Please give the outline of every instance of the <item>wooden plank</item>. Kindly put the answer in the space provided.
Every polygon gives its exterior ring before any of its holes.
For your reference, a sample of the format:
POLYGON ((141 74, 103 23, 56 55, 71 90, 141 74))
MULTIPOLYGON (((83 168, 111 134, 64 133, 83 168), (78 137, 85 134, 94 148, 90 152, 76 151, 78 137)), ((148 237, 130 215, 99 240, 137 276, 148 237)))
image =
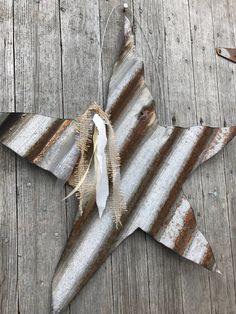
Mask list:
POLYGON ((162 1, 150 1, 147 3, 142 0, 134 0, 134 19, 137 50, 144 62, 145 70, 145 80, 156 103, 156 108, 160 124, 165 124, 167 121, 166 113, 168 109, 166 104, 167 100, 167 85, 166 68, 167 70, 165 51, 165 44, 164 37, 165 31, 162 1))
POLYGON ((16 180, 15 167, 15 159, 14 154, 9 152, 6 148, 4 150, 1 146, 0 153, 1 163, 0 172, 2 180, 5 183, 0 188, 1 197, 0 202, 0 244, 0 252, 1 256, 0 263, 0 310, 2 314, 17 313, 18 306, 17 283, 17 235, 16 231, 17 227, 17 217, 16 194, 16 189, 15 184, 16 180))
MULTIPOLYGON (((111 259, 112 267, 112 286, 114 307, 113 308, 113 313, 145 313, 149 314, 149 298, 146 247, 145 234, 140 231, 135 233, 117 248, 112 255, 111 259)), ((106 23, 111 10, 116 7, 110 20, 108 26, 105 36, 103 52, 103 93, 104 107, 105 105, 108 85, 112 70, 121 46, 123 39, 123 8, 120 1, 114 1, 108 2, 100 1, 101 27, 101 37, 103 36, 106 23)), ((126 1, 130 9, 132 12, 132 5, 131 1, 126 1)), ((132 19, 132 14, 127 13, 132 19)))
MULTIPOLYGON (((177 9, 177 5, 165 3, 158 1, 151 3, 147 6, 145 1, 136 1, 135 12, 143 31, 147 38, 155 59, 158 64, 158 70, 160 77, 158 80, 150 53, 147 44, 144 40, 143 35, 137 26, 138 42, 141 47, 140 49, 145 59, 145 68, 146 72, 153 76, 155 80, 150 80, 151 90, 156 92, 155 97, 160 118, 159 120, 161 124, 169 124, 173 123, 170 117, 172 115, 174 123, 178 118, 176 114, 176 107, 178 104, 178 110, 182 110, 181 106, 187 101, 183 96, 178 94, 173 97, 173 93, 180 90, 180 81, 181 77, 172 77, 172 73, 175 66, 176 60, 178 57, 179 67, 184 66, 186 69, 186 64, 180 61, 183 52, 181 50, 177 57, 170 52, 176 49, 176 39, 174 37, 180 31, 174 21, 169 19, 169 14, 174 15, 177 9), (172 96, 177 103, 173 104, 172 96), (176 27, 175 33, 173 34, 173 27, 176 27), (161 87, 156 90, 156 86, 161 87)), ((148 263, 150 283, 150 295, 151 313, 156 313, 156 308, 161 313, 183 313, 180 260, 176 255, 164 248, 157 245, 157 243, 147 238, 148 254, 148 263)), ((175 76, 181 76, 181 71, 180 73, 177 68, 175 76)), ((184 10, 181 19, 185 17, 186 14, 184 10)), ((182 41, 186 40, 186 32, 185 34, 182 41)), ((189 74, 192 70, 187 68, 189 74)))
MULTIPOLYGON (((141 24, 144 29, 146 34, 151 33, 155 39, 150 40, 154 52, 158 49, 161 53, 160 60, 163 59, 158 65, 162 74, 163 90, 166 100, 167 119, 160 121, 165 124, 175 123, 179 125, 190 125, 197 122, 195 98, 194 93, 193 70, 191 51, 191 42, 189 24, 189 20, 188 3, 183 1, 177 5, 163 3, 163 10, 164 16, 162 16, 160 1, 149 6, 140 4, 137 7, 137 12, 140 16, 144 15, 149 18, 143 18, 143 24, 141 24), (160 33, 160 25, 162 25, 164 34, 160 33), (153 41, 159 44, 157 49, 153 41), (180 116, 176 116, 176 112, 181 112, 180 116), (187 88, 183 82, 187 80, 187 88), (164 19, 165 28, 162 24, 164 19)), ((158 265, 161 269, 157 271, 162 276, 151 283, 150 291, 156 291, 161 282, 165 281, 163 292, 158 294, 151 293, 151 304, 153 304, 152 310, 155 314, 157 305, 159 310, 164 313, 173 311, 174 308, 176 312, 203 313, 209 312, 210 306, 210 297, 207 273, 199 268, 194 267, 191 263, 181 262, 180 266, 168 264, 171 255, 175 262, 177 257, 162 250, 164 257, 164 262, 160 261, 158 265), (177 274, 182 271, 181 279, 177 274), (172 286, 174 281, 176 289, 172 286), (201 298, 201 304, 199 304, 199 298, 201 298), (178 295, 174 294, 177 289, 178 295), (195 293, 198 297, 194 298, 195 293)), ((200 228, 204 229, 204 224, 201 191, 201 178, 199 170, 185 186, 185 192, 194 208, 197 215, 200 228)), ((151 247, 149 255, 152 263, 160 258, 160 254, 153 254, 153 247, 151 247)), ((147 47, 144 55, 148 54, 147 47)), ((154 273, 150 277, 155 278, 154 273)))
MULTIPOLYGON (((230 280, 234 279, 234 289, 236 286, 236 214, 236 198, 235 200, 236 190, 235 181, 236 171, 235 162, 236 146, 234 141, 225 151, 225 176, 227 192, 227 199, 229 218, 230 239, 233 268, 233 272, 231 273, 230 280)), ((235 99, 236 95, 235 84, 236 79, 235 70, 235 65, 231 63, 223 62, 223 59, 218 59, 217 61, 219 77, 220 99, 221 107, 224 114, 224 123, 227 125, 236 125, 235 99), (225 101, 225 93, 227 97, 225 101), (231 83, 228 86, 227 82, 231 83), (227 87, 225 90, 225 83, 227 87), (232 89, 232 96, 230 93, 232 89)), ((227 15, 228 19, 227 25, 231 31, 228 31, 226 36, 222 36, 222 32, 224 29, 220 28, 218 23, 218 29, 221 35, 219 41, 216 41, 215 44, 224 45, 235 47, 236 45, 236 27, 235 23, 236 13, 236 5, 235 1, 229 1, 227 11, 229 14, 227 15)), ((234 304, 232 308, 236 308, 234 304)))
POLYGON ((1 67, 0 76, 0 93, 1 97, 0 99, 1 111, 6 111, 10 110, 14 111, 14 56, 13 33, 13 16, 12 14, 13 6, 12 2, 6 1, 0 1, 0 25, 1 31, 0 36, 0 69, 1 67))
MULTIPOLYGON (((99 5, 98 1, 89 2, 87 1, 74 1, 61 1, 60 7, 62 43, 63 85, 63 95, 65 116, 74 118, 81 114, 86 110, 90 103, 97 100, 98 76, 98 66, 100 43, 99 10, 99 5)), ((112 313, 111 261, 109 259, 93 277, 70 306, 70 313, 101 313, 112 313)), ((73 222, 75 213, 78 208, 77 202, 73 197, 68 200, 67 208, 68 212, 68 229, 71 229, 73 222)))
POLYGON ((187 0, 181 0, 178 4, 172 5, 172 3, 167 3, 163 1, 163 16, 165 31, 165 53, 166 59, 167 99, 166 98, 167 105, 167 123, 171 123, 183 126, 189 126, 196 123, 196 112, 194 96, 194 92, 193 71, 191 59, 191 43, 189 27, 189 21, 188 4, 187 0))
MULTIPOLYGON (((17 313, 18 304, 17 289, 17 235, 16 231, 17 227, 16 185, 15 187, 16 177, 16 164, 14 154, 10 152, 5 148, 1 147, 0 150, 0 169, 1 180, 5 183, 0 185, 0 257, 0 312, 4 314, 10 314, 17 313)), ((14 56, 13 33, 13 17, 12 13, 13 9, 13 1, 1 1, 0 4, 0 111, 14 111, 14 56)))
MULTIPOLYGON (((194 91, 194 97, 191 96, 188 101, 190 105, 191 112, 196 114, 198 123, 204 122, 205 124, 218 125, 220 121, 216 118, 223 114, 219 110, 217 102, 217 92, 216 79, 211 58, 214 60, 215 52, 210 35, 212 36, 211 16, 208 3, 200 7, 197 3, 191 2, 190 7, 190 13, 191 36, 195 32, 196 41, 192 38, 188 39, 183 37, 190 34, 188 24, 188 15, 183 14, 183 7, 176 7, 172 13, 173 5, 168 14, 168 19, 165 25, 167 26, 168 21, 174 20, 173 25, 173 29, 169 33, 173 36, 166 46, 175 45, 174 42, 180 43, 179 48, 171 46, 172 55, 171 59, 175 59, 175 69, 177 66, 177 72, 173 67, 169 73, 174 73, 174 82, 179 81, 185 86, 184 91, 190 96, 194 91), (193 62, 190 78, 188 76, 184 64, 180 63, 182 58, 187 64, 193 62), (191 50, 190 39, 192 42, 192 56, 191 50), (185 45, 189 48, 185 51, 185 45), (182 67, 182 76, 181 70, 178 66, 182 67), (176 57, 175 51, 178 52, 176 57), (181 8, 181 12, 177 10, 181 8)), ((227 233, 227 213, 215 215, 217 205, 226 206, 225 187, 224 183, 222 158, 219 156, 215 158, 215 163, 212 161, 203 167, 202 175, 196 174, 193 179, 196 183, 202 180, 202 185, 198 191, 206 191, 204 200, 205 218, 202 222, 206 221, 206 234, 213 234, 216 236, 209 237, 215 251, 221 251, 221 248, 225 247, 224 252, 227 260, 227 264, 230 268, 231 261, 227 258, 230 251, 227 241, 229 235, 227 233), (209 195, 216 195, 213 193, 216 186, 219 190, 217 200, 210 199, 209 195), (222 241, 223 245, 218 242, 219 229, 222 233, 222 241), (224 225, 222 229, 222 221, 224 225)), ((209 312, 209 298, 213 296, 211 303, 212 310, 218 309, 221 314, 230 310, 222 300, 227 298, 225 294, 227 284, 229 284, 228 279, 220 279, 214 274, 210 274, 213 279, 210 283, 210 289, 206 280, 207 274, 201 273, 201 281, 199 281, 199 274, 197 270, 191 271, 191 277, 186 277, 183 269, 182 281, 183 303, 185 311, 204 313, 209 312), (204 295, 203 302, 199 303, 200 295, 204 295), (189 289, 189 284, 192 283, 192 289, 189 289), (193 294, 197 294, 197 298, 193 298, 193 294)), ((183 105, 178 107, 180 114, 183 107, 181 117, 188 118, 187 103, 183 98, 183 105), (183 113, 187 111, 187 116, 183 113)), ((187 189, 192 195, 194 190, 195 195, 191 202, 197 210, 196 201, 202 199, 200 193, 196 194, 196 189, 187 189)), ((195 120, 194 114, 190 119, 190 123, 195 120)), ((174 90, 178 93, 178 86, 174 86, 174 90)), ((184 7, 187 8, 188 4, 185 2, 184 7)), ((173 82, 168 77, 168 83, 173 82)), ((232 294, 231 299, 234 294, 234 288, 232 294)))
MULTIPOLYGON (((159 119, 160 124, 164 125, 169 122, 166 115, 169 109, 168 105, 167 84, 166 74, 168 69, 166 64, 167 60, 165 45, 164 31, 165 31, 164 23, 163 6, 161 1, 148 2, 141 0, 134 2, 134 13, 138 23, 135 28, 136 34, 137 50, 144 60, 146 81, 156 102, 159 119), (158 73, 156 73, 154 62, 151 53, 152 53, 157 66, 158 73), (150 52, 148 45, 150 46, 151 52, 150 52), (148 42, 146 42, 145 37, 147 38, 148 42)), ((180 262, 178 256, 164 247, 157 244, 158 243, 146 235, 147 257, 148 277, 145 279, 149 281, 150 307, 150 313, 182 313, 182 301, 180 275, 180 262)))
MULTIPOLYGON (((107 29, 105 34, 102 55, 102 72, 103 88, 102 92, 103 96, 103 106, 105 109, 109 82, 111 77, 114 65, 120 52, 121 45, 123 41, 123 34, 124 22, 123 18, 124 14, 123 10, 123 6, 121 2, 117 0, 109 1, 105 1, 99 0, 100 4, 100 22, 101 36, 101 40, 104 35, 105 27, 107 23, 107 29), (110 17, 110 21, 107 21, 112 10, 113 12, 110 17)), ((132 19, 131 13, 130 15, 130 9, 132 12, 132 0, 125 1, 129 7, 127 12, 128 16, 132 19)))
MULTIPOLYGON (((205 125, 222 125, 220 117, 222 113, 219 108, 215 60, 214 33, 212 22, 212 15, 211 8, 207 0, 201 8, 196 0, 190 3, 190 20, 192 40, 192 57, 193 61, 195 94, 197 109, 197 117, 198 123, 202 123, 205 125)), ((214 249, 217 261, 219 261, 219 255, 220 250, 217 237, 219 226, 216 228, 217 222, 213 224, 215 212, 220 212, 219 203, 219 199, 223 206, 226 206, 225 191, 225 185, 221 183, 224 182, 222 175, 223 160, 219 154, 215 159, 202 167, 201 172, 201 176, 203 195, 204 209, 208 209, 204 211, 205 231, 214 249), (219 194, 215 192, 215 189, 219 190, 219 194)), ((219 299, 223 298, 226 282, 221 278, 215 274, 208 274, 205 272, 205 277, 210 277, 214 278, 214 284, 210 281, 206 288, 202 290, 208 301, 208 307, 204 308, 201 303, 200 307, 204 313, 208 310, 214 311, 215 305, 218 301, 214 302, 212 299, 212 290, 218 290, 216 282, 219 280, 220 284, 224 287, 222 291, 218 293, 219 299), (211 300, 210 309, 209 302, 211 300)), ((190 305, 192 303, 192 298, 188 290, 186 290, 190 305)), ((199 307, 196 303, 196 308, 192 309, 195 311, 199 307)), ((226 305, 222 303, 222 308, 226 305)), ((223 235, 223 241, 225 240, 223 235)))
POLYGON ((90 4, 84 0, 79 2, 77 1, 67 1, 63 0, 60 5, 62 42, 63 86, 64 103, 65 111, 65 116, 74 118, 84 112, 92 102, 96 100, 98 81, 98 64, 100 41, 99 14, 99 8, 98 1, 94 1, 90 4))
MULTIPOLYGON (((213 181, 217 180, 216 183, 212 183, 212 189, 217 182, 218 186, 216 192, 219 194, 215 196, 214 204, 218 210, 217 212, 209 207, 209 211, 211 215, 209 222, 209 232, 215 240, 220 234, 220 241, 214 240, 221 269, 223 274, 222 278, 218 278, 211 275, 212 311, 222 313, 228 313, 235 310, 235 261, 234 256, 235 252, 233 246, 235 237, 235 233, 233 217, 235 214, 235 205, 234 196, 235 190, 232 182, 235 171, 235 141, 234 140, 221 156, 221 160, 224 160, 224 164, 220 170, 217 163, 214 169, 218 168, 214 176, 209 177, 209 181, 213 181), (223 192, 224 201, 220 198, 223 192), (219 185, 224 186, 219 191, 219 185)), ((219 118, 221 124, 230 125, 236 123, 235 114, 235 99, 236 95, 235 86, 235 76, 233 64, 215 56, 219 106, 220 113, 219 118)), ((214 40, 213 42, 215 47, 219 46, 235 47, 235 31, 234 27, 235 19, 235 3, 226 1, 217 3, 211 2, 214 40)))
MULTIPOLYGON (((51 306, 51 283, 55 268, 66 239, 65 207, 60 198, 64 190, 55 189, 56 182, 53 177, 22 160, 18 159, 17 165, 18 209, 18 277, 19 301, 19 313, 49 313, 51 306)), ((62 116, 61 86, 59 22, 58 1, 40 1, 31 2, 22 0, 15 2, 14 11, 14 23, 16 88, 16 111, 39 112, 49 115, 62 116)))

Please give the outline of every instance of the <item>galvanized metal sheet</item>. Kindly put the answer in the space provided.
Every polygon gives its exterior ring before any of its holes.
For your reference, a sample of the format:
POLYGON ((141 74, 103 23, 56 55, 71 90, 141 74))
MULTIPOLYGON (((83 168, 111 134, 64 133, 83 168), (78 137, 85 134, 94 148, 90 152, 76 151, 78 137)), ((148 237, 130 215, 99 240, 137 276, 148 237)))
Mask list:
MULTIPOLYGON (((186 258, 211 270, 217 270, 214 257, 209 243, 197 228, 193 209, 181 190, 183 184, 192 171, 199 165, 213 156, 223 148, 236 134, 236 127, 218 128, 199 126, 189 128, 171 127, 163 127, 158 124, 154 101, 144 81, 144 69, 142 61, 136 57, 133 33, 129 20, 125 17, 125 39, 123 48, 114 69, 110 83, 107 110, 110 114, 116 132, 117 142, 121 155, 122 171, 121 187, 124 192, 128 207, 127 212, 122 218, 122 226, 117 230, 112 220, 111 212, 108 207, 100 220, 95 207, 95 196, 92 190, 87 201, 83 215, 76 220, 70 237, 58 266, 53 282, 53 307, 54 313, 59 313, 85 284, 113 250, 126 238, 139 227, 159 242, 186 258)), ((76 164, 79 154, 76 144, 76 137, 75 126, 71 120, 54 119, 36 115, 9 114, 0 116, 0 138, 1 142, 22 156, 60 178, 68 177, 76 164)), ((68 183, 74 184, 73 172, 68 183)))
POLYGON ((79 152, 76 143, 76 137, 75 122, 71 120, 65 120, 52 118, 37 114, 11 113, 0 113, 0 141, 19 155, 27 159, 31 162, 52 173, 58 178, 66 181, 70 176, 79 157, 79 152))

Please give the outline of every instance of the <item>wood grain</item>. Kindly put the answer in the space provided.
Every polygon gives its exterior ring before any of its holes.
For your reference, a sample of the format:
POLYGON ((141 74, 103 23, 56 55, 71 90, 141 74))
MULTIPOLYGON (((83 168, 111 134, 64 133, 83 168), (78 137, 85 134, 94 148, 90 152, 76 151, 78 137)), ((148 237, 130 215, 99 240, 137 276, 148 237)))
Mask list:
MULTIPOLYGON (((229 207, 229 191, 227 190, 228 184, 227 182, 226 171, 232 171, 235 167, 229 168, 228 163, 230 162, 232 167, 235 145, 229 147, 222 155, 218 156, 218 160, 224 160, 218 164, 213 162, 209 169, 209 177, 206 183, 210 189, 216 188, 217 195, 213 201, 211 197, 206 198, 206 204, 203 205, 210 209, 207 212, 207 220, 209 232, 209 238, 216 248, 220 268, 222 269, 223 277, 219 278, 210 275, 210 280, 213 311, 223 313, 230 313, 235 306, 235 291, 234 272, 232 254, 231 238, 232 234, 230 236, 231 224, 229 213, 233 209, 229 207), (221 234, 221 242, 216 241, 216 229, 221 234), (217 182, 222 182, 224 183, 216 187, 217 182), (219 210, 215 215, 215 205, 219 210), (222 301, 227 297, 227 302, 222 301), (230 147, 234 148, 230 153, 230 147), (225 152, 228 152, 227 159, 225 152), (213 225, 216 228, 214 231, 213 225)), ((233 68, 231 64, 224 63, 220 58, 216 58, 215 63, 217 79, 218 99, 218 115, 219 123, 230 124, 236 122, 234 115, 233 117, 235 98, 235 88, 233 68), (227 93, 225 89, 227 85, 227 93)), ((234 19, 231 15, 231 10, 235 10, 230 3, 220 3, 216 6, 212 1, 212 14, 214 42, 215 47, 221 43, 235 46, 235 36, 232 32, 234 27, 233 23, 234 19), (223 19, 224 23, 221 22, 223 19)))
MULTIPOLYGON (((5 148, 1 147, 0 150, 0 168, 1 182, 4 183, 0 185, 0 229, 0 312, 4 314, 13 314, 18 312, 18 304, 17 281, 18 277, 17 268, 17 205, 16 196, 17 198, 16 182, 16 162, 14 154, 5 148)), ((1 1, 0 4, 0 87, 0 111, 14 111, 15 104, 14 101, 14 56, 13 33, 13 15, 12 17, 13 6, 11 2, 7 1, 1 1)))
MULTIPOLYGON (((225 150, 201 167, 185 185, 184 190, 196 213, 200 230, 206 235, 214 250, 222 276, 211 274, 177 256, 138 231, 119 247, 95 275, 65 313, 115 313, 159 313, 204 313, 236 313, 235 288, 236 255, 235 164, 236 145, 234 140, 225 150)), ((97 99, 99 50, 106 22, 112 7, 123 2, 118 0, 69 1, 65 0, 8 1, 2 0, 0 6, 0 111, 13 111, 38 112, 57 117, 74 117, 84 111, 90 102, 97 99)), ((236 76, 235 65, 215 55, 215 46, 236 47, 235 32, 236 5, 234 0, 211 1, 181 0, 177 2, 160 0, 129 0, 129 5, 142 29, 136 24, 136 35, 137 48, 145 63, 145 70, 148 84, 156 101, 161 125, 172 124, 186 126, 196 124, 228 126, 236 123, 235 101, 236 97, 236 76), (148 40, 158 68, 157 72, 142 31, 148 40)), ((62 186, 56 186, 55 178, 19 159, 16 163, 14 154, 1 147, 0 156, 1 175, 4 185, 0 185, 0 312, 4 314, 13 313, 50 313, 51 294, 51 280, 58 260, 72 226, 77 204, 71 199, 65 204, 60 201, 65 192, 62 186)), ((122 38, 122 10, 120 6, 115 11, 109 24, 105 38, 102 62, 102 88, 100 100, 105 105, 108 82, 114 61, 118 53, 122 38)))
MULTIPOLYGON (((62 188, 56 188, 56 182, 53 177, 30 165, 25 161, 18 159, 17 164, 17 177, 18 197, 17 201, 18 211, 18 279, 19 313, 48 313, 51 303, 51 282, 56 264, 66 240, 66 218, 64 205, 61 201, 62 188)), ((50 115, 62 116, 61 88, 60 48, 59 27, 59 10, 57 2, 42 1, 38 2, 23 1, 14 2, 14 27, 15 61, 16 107, 17 111, 40 112, 50 115)))
MULTIPOLYGON (((166 123, 170 125, 172 121, 168 121, 166 115, 169 113, 168 98, 172 96, 167 94, 168 91, 166 87, 169 82, 165 81, 164 76, 167 75, 168 71, 172 71, 171 66, 167 67, 168 60, 167 55, 171 53, 172 46, 167 52, 165 48, 165 32, 164 25, 165 21, 164 8, 164 4, 158 1, 146 5, 146 1, 138 1, 134 3, 134 13, 138 23, 136 26, 136 33, 137 49, 144 59, 145 65, 145 72, 147 80, 157 105, 157 111, 159 115, 159 121, 163 126, 166 123), (158 68, 158 74, 156 72, 150 51, 145 40, 144 35, 150 44, 151 50, 158 68), (138 24, 140 24, 141 30, 138 24), (148 19, 144 17, 149 17, 148 19)), ((157 309, 157 303, 161 313, 182 313, 183 309, 182 304, 182 295, 180 269, 180 262, 179 257, 158 244, 146 235, 147 259, 149 284, 150 302, 150 313, 156 313, 157 309), (162 289, 156 289, 162 285, 162 289)), ((174 4, 169 3, 170 7, 174 4)), ((175 85, 173 90, 178 87, 175 85)))

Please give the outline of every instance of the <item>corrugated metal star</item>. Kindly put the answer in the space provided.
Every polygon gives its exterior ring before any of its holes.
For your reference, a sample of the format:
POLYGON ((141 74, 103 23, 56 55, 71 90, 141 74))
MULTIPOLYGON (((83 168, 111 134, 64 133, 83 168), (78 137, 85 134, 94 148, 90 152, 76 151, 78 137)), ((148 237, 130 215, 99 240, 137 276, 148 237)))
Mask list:
MULTIPOLYGON (((182 190, 182 186, 186 179, 197 167, 220 151, 236 134, 236 127, 214 128, 203 126, 196 126, 188 128, 174 127, 163 127, 158 124, 154 101, 144 81, 144 68, 143 63, 136 55, 132 28, 129 20, 125 17, 124 43, 118 60, 115 64, 109 87, 107 108, 116 132, 117 144, 120 151, 122 166, 122 174, 121 187, 124 192, 127 203, 127 212, 122 217, 122 227, 116 228, 112 220, 111 212, 107 209, 100 220, 95 207, 94 190, 90 194, 83 215, 77 218, 54 277, 52 290, 53 308, 54 313, 59 313, 73 298, 117 246, 138 228, 149 234, 156 240, 186 258, 211 270, 217 270, 212 250, 208 242, 197 227, 193 210, 182 190)), ((0 115, 0 141, 21 156, 40 167, 50 172, 60 179, 67 180, 70 185, 74 185, 74 169, 79 157, 79 152, 76 142, 75 125, 73 120, 67 120, 55 119, 36 114, 6 113, 0 115)))

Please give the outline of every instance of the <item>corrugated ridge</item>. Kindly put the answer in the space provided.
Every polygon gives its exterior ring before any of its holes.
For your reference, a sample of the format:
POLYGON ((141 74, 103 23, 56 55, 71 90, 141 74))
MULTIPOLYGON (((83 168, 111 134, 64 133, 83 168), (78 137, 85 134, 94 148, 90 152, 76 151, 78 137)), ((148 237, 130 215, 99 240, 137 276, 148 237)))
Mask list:
POLYGON ((64 150, 60 149, 55 150, 57 143, 61 143, 65 133, 71 126, 71 120, 56 119, 36 114, 15 113, 5 114, 1 114, 0 135, 0 141, 5 145, 21 156, 27 159, 31 162, 53 173, 57 177, 61 179, 67 179, 71 173, 77 160, 79 155, 78 150, 75 146, 71 152, 71 150, 75 140, 75 136, 73 136, 74 131, 72 125, 73 144, 70 138, 64 139, 64 144, 66 147, 66 142, 70 142, 64 150), (62 161, 67 157, 73 161, 72 170, 68 168, 68 164, 70 164, 70 160, 67 160, 67 164, 63 165, 62 161))
POLYGON ((181 172, 176 179, 174 186, 170 189, 168 197, 157 216, 151 227, 151 234, 155 237, 165 223, 165 219, 166 220, 170 211, 177 199, 183 183, 194 167, 197 162, 199 157, 199 153, 201 153, 205 148, 208 142, 208 140, 214 130, 210 128, 205 128, 194 147, 181 172))
POLYGON ((41 139, 40 140, 39 145, 38 152, 34 152, 31 159, 33 162, 34 163, 38 164, 44 157, 44 156, 56 142, 58 139, 69 125, 71 124, 71 120, 63 120, 61 121, 55 121, 55 125, 51 128, 49 130, 47 136, 45 136, 41 139))
POLYGON ((9 113, 6 117, 4 113, 5 118, 1 121, 0 128, 0 141, 6 145, 9 140, 10 137, 14 134, 16 129, 18 129, 24 118, 28 120, 31 116, 31 114, 15 113, 9 113))

